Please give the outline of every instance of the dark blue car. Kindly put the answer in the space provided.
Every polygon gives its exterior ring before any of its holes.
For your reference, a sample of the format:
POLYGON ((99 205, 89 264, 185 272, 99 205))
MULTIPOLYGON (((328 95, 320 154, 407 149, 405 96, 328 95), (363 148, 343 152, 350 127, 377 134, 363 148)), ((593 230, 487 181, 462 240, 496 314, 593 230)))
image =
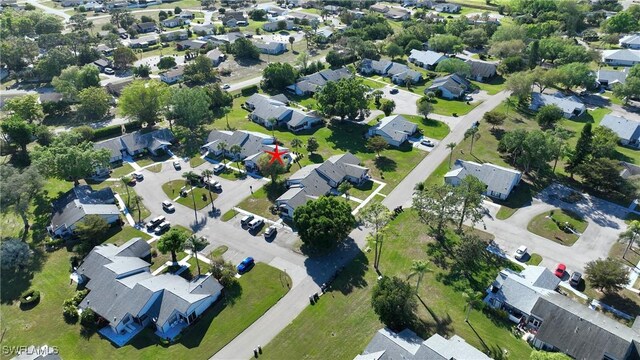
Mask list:
POLYGON ((249 270, 254 264, 254 259, 251 257, 246 257, 241 263, 237 265, 237 270, 239 274, 241 274, 249 270))

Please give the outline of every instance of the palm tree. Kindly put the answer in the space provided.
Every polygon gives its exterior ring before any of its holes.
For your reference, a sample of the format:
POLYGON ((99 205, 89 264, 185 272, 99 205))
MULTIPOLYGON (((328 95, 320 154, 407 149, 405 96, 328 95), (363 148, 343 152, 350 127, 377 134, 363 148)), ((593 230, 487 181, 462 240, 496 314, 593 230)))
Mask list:
POLYGON ((292 52, 293 50, 293 46, 295 39, 293 36, 290 36, 288 40, 290 44, 291 48, 292 52))
POLYGON ((225 158, 227 147, 228 149, 228 145, 225 141, 218 143, 217 148, 221 153, 223 160, 225 167, 226 165, 226 158, 225 158))
POLYGON ((418 294, 419 288, 419 286, 423 278, 425 273, 432 271, 429 267, 427 262, 423 260, 415 260, 412 265, 411 268, 412 274, 409 276, 417 275, 416 294, 418 294))
MULTIPOLYGON (((210 180, 213 175, 214 174, 212 170, 208 169, 204 169, 201 174, 207 181, 208 184, 210 180)), ((210 186, 207 186, 207 187, 209 194, 209 198, 211 202, 212 210, 212 214, 215 210, 215 209, 211 192, 211 190, 210 186)))
MULTIPOLYGON (((303 142, 299 139, 298 138, 294 138, 291 142, 291 146, 297 153, 297 150, 298 148, 303 146, 303 142)), ((296 153, 295 160, 295 161, 299 166, 301 169, 301 166, 299 162, 299 157, 296 153)))
POLYGON ((479 309, 483 306, 482 298, 482 294, 478 292, 469 291, 462 294, 466 301, 465 307, 466 311, 465 322, 468 323, 469 316, 472 309, 479 309))
POLYGON ((473 126, 467 130, 464 135, 465 140, 466 139, 470 137, 471 138, 470 149, 470 154, 472 154, 472 153, 474 142, 479 136, 478 131, 479 131, 477 126, 473 126))
POLYGON ((193 181, 199 176, 192 171, 189 171, 182 174, 182 177, 185 178, 186 184, 190 185, 190 190, 192 198, 195 220, 196 224, 198 222, 197 213, 197 209, 195 199, 195 195, 193 189, 193 181))
POLYGON ((229 109, 231 108, 226 106, 222 108, 225 114, 227 129, 228 131, 230 128, 230 127, 228 119, 228 114, 231 109, 229 109))
POLYGON ((199 277, 201 274, 201 270, 199 264, 198 255, 198 251, 206 246, 209 242, 203 237, 199 237, 194 233, 186 240, 184 245, 185 249, 189 249, 194 257, 195 258, 199 277))
POLYGON ((238 170, 240 170, 239 159, 240 161, 240 155, 242 151, 242 147, 240 145, 236 144, 234 144, 229 150, 230 153, 232 154, 237 166, 238 170))
POLYGON ((143 197, 139 195, 135 194, 133 200, 135 202, 138 214, 138 223, 141 223, 141 204, 143 200, 143 197))
POLYGON ((275 126, 277 122, 277 119, 275 118, 269 118, 267 121, 272 131, 272 136, 275 137, 274 130, 275 130, 275 126))
POLYGON ((628 242, 622 257, 624 260, 628 250, 632 248, 634 243, 640 243, 640 221, 636 220, 631 221, 626 231, 619 235, 618 241, 624 242, 628 242))
POLYGON ((509 110, 514 104, 514 100, 510 97, 509 97, 505 100, 506 112, 505 116, 506 114, 508 117, 509 111, 509 110))
POLYGON ((123 183, 127 193, 127 201, 126 205, 128 206, 130 199, 129 184, 132 180, 132 177, 127 175, 120 177, 121 182, 123 183))
POLYGON ((451 165, 452 161, 453 151, 455 148, 457 144, 455 142, 451 142, 446 145, 446 148, 450 150, 449 163, 449 168, 451 168, 452 164, 451 165))

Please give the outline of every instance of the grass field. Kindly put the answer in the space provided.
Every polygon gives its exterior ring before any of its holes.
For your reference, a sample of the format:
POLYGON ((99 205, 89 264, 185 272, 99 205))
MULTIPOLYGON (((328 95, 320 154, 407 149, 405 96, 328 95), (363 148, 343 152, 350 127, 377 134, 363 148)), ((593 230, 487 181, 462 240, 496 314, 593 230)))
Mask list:
POLYGON ((200 210, 206 207, 211 205, 211 201, 215 201, 218 195, 214 192, 210 192, 206 189, 198 187, 193 187, 192 191, 188 193, 186 197, 180 197, 176 202, 192 209, 194 208, 194 200, 195 202, 195 209, 200 210), (211 198, 208 197, 211 196, 211 198))
POLYGON ((447 124, 443 122, 438 121, 430 119, 425 119, 424 117, 413 115, 405 115, 401 115, 408 120, 417 124, 419 129, 421 130, 424 136, 435 139, 441 140, 449 134, 450 130, 447 124))
MULTIPOLYGON (((377 276, 371 265, 374 256, 372 252, 361 254, 345 268, 331 285, 330 291, 322 296, 316 305, 308 307, 265 348, 261 358, 275 359, 352 359, 361 352, 379 329, 383 327, 371 307, 371 291, 377 276)), ((525 341, 515 337, 510 330, 511 326, 498 321, 494 322, 481 312, 472 310, 469 324, 465 323, 465 302, 461 292, 444 283, 445 271, 430 263, 431 272, 425 274, 419 290, 419 296, 424 305, 418 300, 418 328, 412 329, 425 338, 436 332, 443 335, 459 335, 476 348, 483 350, 483 342, 492 351, 503 352, 511 359, 528 359, 531 349, 525 341)), ((430 248, 430 240, 427 227, 419 222, 414 212, 406 211, 391 223, 387 233, 391 235, 385 241, 379 270, 388 276, 397 276, 404 280, 409 277, 412 261, 417 259, 434 260, 424 251, 430 248)), ((484 288, 496 276, 492 271, 488 271, 479 281, 484 288)), ((415 286, 416 277, 410 277, 409 282, 415 286)))
POLYGON ((542 260, 543 260, 542 256, 536 253, 532 253, 530 256, 529 260, 527 260, 526 264, 531 265, 539 265, 542 260))
POLYGON ((134 171, 134 169, 131 165, 127 163, 123 163, 121 166, 114 168, 110 174, 111 179, 112 178, 119 178, 128 174, 134 171))
POLYGON ((253 192, 253 194, 249 196, 237 205, 237 207, 244 210, 265 218, 278 221, 279 217, 277 214, 273 214, 269 209, 274 203, 276 199, 286 191, 286 189, 282 183, 277 183, 275 184, 269 183, 258 190, 253 192))
POLYGON ((538 215, 531 219, 527 227, 528 231, 548 239, 566 246, 571 246, 578 240, 579 236, 572 233, 564 232, 552 219, 556 220, 560 224, 569 223, 578 233, 583 233, 587 227, 588 223, 577 215, 565 210, 558 209, 550 212, 545 212, 538 215))

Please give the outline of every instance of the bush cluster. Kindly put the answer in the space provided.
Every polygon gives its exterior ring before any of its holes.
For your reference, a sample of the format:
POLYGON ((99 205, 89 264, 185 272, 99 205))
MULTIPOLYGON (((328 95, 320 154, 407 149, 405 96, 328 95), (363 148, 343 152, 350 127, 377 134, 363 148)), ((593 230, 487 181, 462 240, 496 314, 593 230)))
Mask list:
POLYGON ((40 299, 40 295, 39 291, 31 289, 29 290, 28 290, 22 294, 19 300, 22 307, 30 306, 34 306, 38 303, 40 299))

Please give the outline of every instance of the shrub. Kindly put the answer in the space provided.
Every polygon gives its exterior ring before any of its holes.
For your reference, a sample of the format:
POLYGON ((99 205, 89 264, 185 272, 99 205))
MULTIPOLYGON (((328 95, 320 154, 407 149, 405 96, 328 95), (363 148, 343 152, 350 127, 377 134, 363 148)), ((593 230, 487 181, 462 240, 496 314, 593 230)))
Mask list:
POLYGON ((241 95, 244 96, 248 96, 253 95, 253 94, 258 92, 258 85, 254 85, 241 89, 241 95))
POLYGON ((63 316, 66 322, 72 324, 76 323, 78 320, 79 315, 78 314, 78 310, 76 306, 70 305, 65 305, 63 308, 63 316))
POLYGON ((50 238, 49 240, 45 241, 45 246, 50 249, 56 249, 64 245, 65 241, 64 239, 60 238, 50 238))
POLYGON ((22 307, 33 306, 34 306, 38 303, 40 299, 40 295, 39 291, 34 290, 30 289, 31 290, 28 290, 22 294, 19 300, 22 307))
POLYGON ((94 311, 90 308, 85 308, 80 315, 80 322, 83 326, 87 327, 91 327, 95 325, 96 319, 96 315, 94 311))
MULTIPOLYGON (((122 129, 121 125, 113 125, 115 126, 110 126, 94 130, 94 140, 97 140, 118 135, 122 135, 122 129)), ((141 128, 141 122, 134 121, 125 125, 127 131, 137 130, 141 128)))

